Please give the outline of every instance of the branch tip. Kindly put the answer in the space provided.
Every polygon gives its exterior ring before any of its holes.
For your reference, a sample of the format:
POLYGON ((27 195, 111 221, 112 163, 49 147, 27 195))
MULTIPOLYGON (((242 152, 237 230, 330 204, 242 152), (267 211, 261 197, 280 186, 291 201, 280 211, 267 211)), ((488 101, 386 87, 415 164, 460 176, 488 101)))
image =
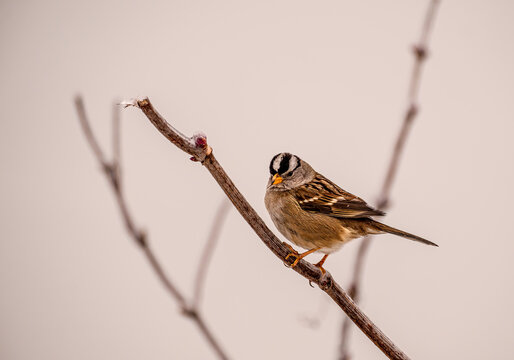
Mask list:
POLYGON ((148 97, 145 97, 140 100, 137 100, 137 104, 141 109, 141 107, 150 105, 150 102, 148 97))
POLYGON ((140 100, 134 99, 124 100, 118 103, 118 105, 122 106, 123 108, 132 107, 140 108, 140 103, 146 99, 147 101, 147 98, 142 99, 144 100, 140 100))

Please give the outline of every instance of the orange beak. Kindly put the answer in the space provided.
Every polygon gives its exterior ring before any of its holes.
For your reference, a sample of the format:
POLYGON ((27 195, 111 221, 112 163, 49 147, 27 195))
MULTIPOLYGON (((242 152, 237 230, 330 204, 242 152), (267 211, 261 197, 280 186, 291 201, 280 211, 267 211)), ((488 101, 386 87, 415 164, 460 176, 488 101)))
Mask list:
POLYGON ((284 180, 283 179, 277 172, 272 178, 273 182, 272 181, 272 185, 275 185, 280 183, 284 180))

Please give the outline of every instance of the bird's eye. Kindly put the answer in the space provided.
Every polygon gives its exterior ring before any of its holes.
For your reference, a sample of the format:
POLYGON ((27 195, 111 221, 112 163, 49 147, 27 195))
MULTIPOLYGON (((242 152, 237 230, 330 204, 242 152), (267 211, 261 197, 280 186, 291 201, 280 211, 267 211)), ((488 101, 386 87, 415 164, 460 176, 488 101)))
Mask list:
POLYGON ((300 163, 299 159, 295 156, 293 156, 288 162, 287 167, 287 169, 283 175, 287 177, 293 175, 294 172, 299 168, 301 163, 300 163))

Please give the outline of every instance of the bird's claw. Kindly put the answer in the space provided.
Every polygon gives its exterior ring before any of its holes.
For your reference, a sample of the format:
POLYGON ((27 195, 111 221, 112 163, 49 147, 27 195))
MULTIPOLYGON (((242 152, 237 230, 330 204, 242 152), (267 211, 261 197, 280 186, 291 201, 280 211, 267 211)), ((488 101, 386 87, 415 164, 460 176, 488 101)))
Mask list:
POLYGON ((294 257, 295 258, 294 262, 288 267, 294 268, 298 263, 302 257, 301 257, 299 253, 293 250, 294 252, 289 253, 285 258, 286 262, 290 257, 294 257))

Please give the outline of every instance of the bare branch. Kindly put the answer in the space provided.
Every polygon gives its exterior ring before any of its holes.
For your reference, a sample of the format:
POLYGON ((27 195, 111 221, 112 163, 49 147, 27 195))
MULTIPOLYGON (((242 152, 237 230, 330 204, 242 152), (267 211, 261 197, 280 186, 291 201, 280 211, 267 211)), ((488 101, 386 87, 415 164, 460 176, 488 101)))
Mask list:
POLYGON ((75 107, 76 107, 80 123, 87 140, 94 154, 99 162, 104 169, 109 166, 97 141, 92 132, 85 109, 85 107, 82 99, 79 95, 75 99, 75 107))
POLYGON ((89 144, 101 166, 112 188, 124 222, 128 232, 135 242, 142 250, 151 266, 161 283, 171 296, 178 302, 183 314, 195 322, 199 329, 220 359, 229 359, 218 342, 214 337, 212 331, 207 327, 203 318, 196 309, 192 309, 187 303, 184 297, 165 272, 148 243, 147 237, 144 231, 137 227, 129 210, 120 185, 121 181, 119 172, 120 164, 119 138, 120 138, 119 114, 115 111, 113 114, 113 140, 114 158, 112 163, 107 162, 97 141, 91 129, 86 113, 82 97, 78 96, 74 99, 79 119, 89 144))
POLYGON ((339 360, 351 360, 351 356, 348 350, 349 350, 350 346, 350 333, 349 328, 351 327, 351 323, 348 321, 346 321, 346 317, 342 323, 342 334, 340 343, 339 348, 339 360))
POLYGON ((112 108, 112 120, 113 118, 112 124, 113 128, 112 129, 112 134, 113 158, 112 163, 115 168, 116 173, 116 177, 118 178, 119 185, 121 188, 121 182, 122 178, 121 173, 121 131, 120 112, 120 108, 118 103, 114 101, 112 108))
MULTIPOLYGON (((187 153, 193 155, 194 159, 200 161, 208 170, 243 217, 267 247, 282 261, 287 264, 291 264, 294 259, 286 260, 285 258, 289 252, 288 248, 276 237, 242 195, 216 159, 204 135, 196 135, 192 139, 188 139, 175 132, 161 116, 154 109, 148 98, 136 102, 138 106, 158 130, 171 142, 187 153)), ((385 355, 392 359, 408 359, 407 355, 402 352, 357 306, 341 287, 335 282, 329 272, 323 276, 320 270, 315 266, 301 259, 298 265, 292 269, 310 281, 315 283, 332 298, 335 302, 348 316, 375 344, 385 355)))
MULTIPOLYGON (((421 70, 428 53, 428 40, 440 1, 438 0, 431 0, 426 13, 419 42, 413 48, 413 52, 415 59, 410 81, 408 93, 408 103, 403 120, 403 124, 398 135, 386 175, 381 190, 376 207, 380 210, 384 210, 389 206, 391 189, 396 176, 401 156, 414 119, 418 112, 417 102, 421 79, 421 70)), ((358 302, 361 281, 366 255, 370 245, 371 237, 365 237, 361 242, 357 255, 354 270, 352 282, 350 286, 350 294, 354 301, 358 302)), ((340 348, 340 360, 350 360, 348 339, 350 328, 347 317, 343 321, 340 348)))
POLYGON ((428 54, 428 43, 429 35, 432 29, 432 25, 435 19, 436 11, 440 2, 439 0, 431 0, 426 14, 422 31, 419 42, 412 48, 415 59, 410 81, 408 95, 408 104, 405 113, 402 127, 396 141, 386 176, 380 194, 378 201, 378 207, 383 209, 387 207, 392 185, 395 179, 401 155, 413 121, 418 113, 418 107, 417 102, 421 79, 421 71, 428 54))
POLYGON ((214 249, 218 241, 222 227, 229 212, 231 203, 225 198, 224 198, 217 211, 205 246, 199 262, 195 283, 195 289, 192 303, 193 308, 198 308, 201 301, 206 276, 210 261, 214 252, 214 249))

